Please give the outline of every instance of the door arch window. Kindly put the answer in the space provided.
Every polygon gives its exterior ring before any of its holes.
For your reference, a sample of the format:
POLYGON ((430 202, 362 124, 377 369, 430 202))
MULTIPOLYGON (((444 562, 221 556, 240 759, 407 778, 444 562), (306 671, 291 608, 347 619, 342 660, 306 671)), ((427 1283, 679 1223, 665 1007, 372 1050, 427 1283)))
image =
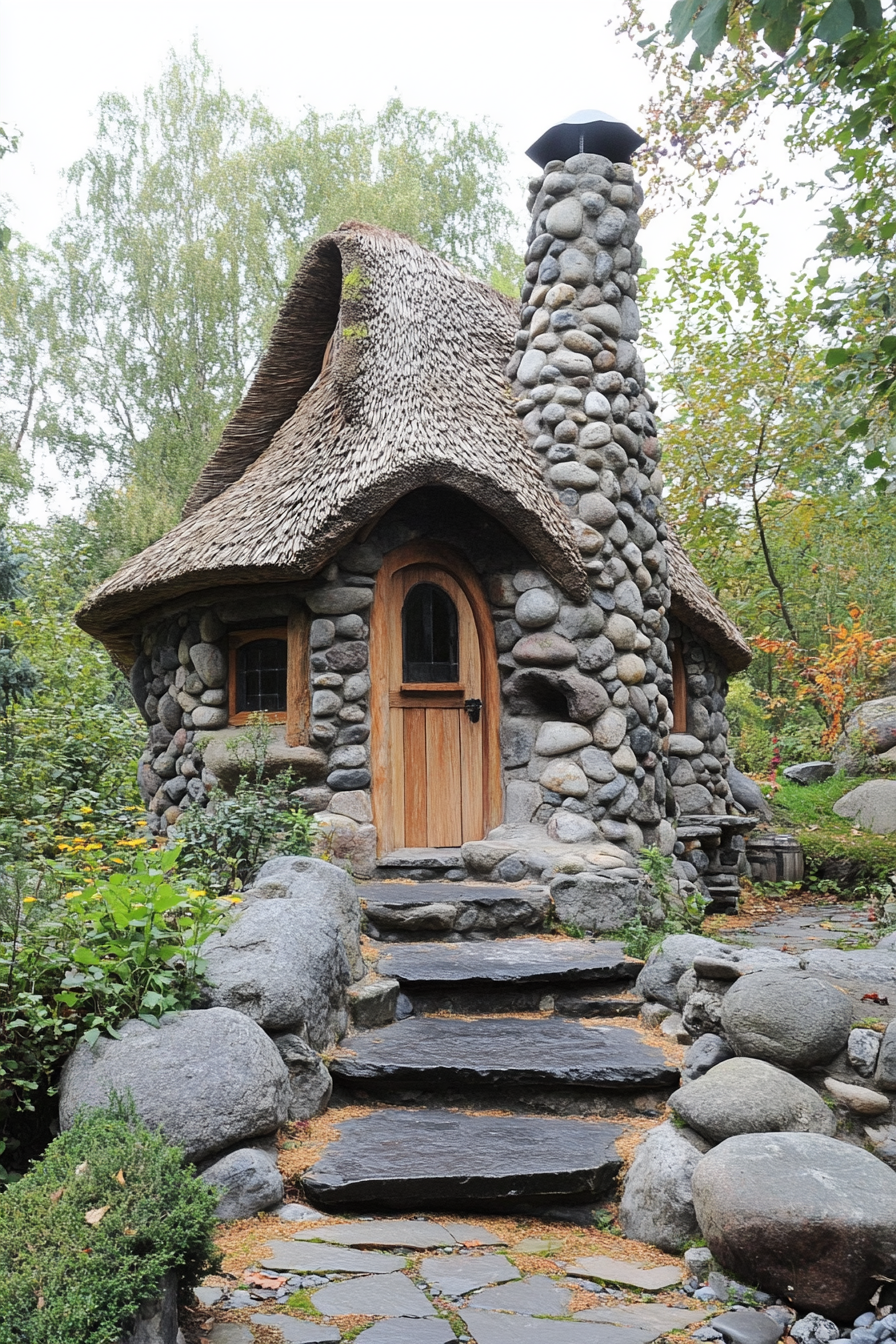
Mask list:
POLYGON ((409 684, 457 684, 459 671, 458 618, 456 606, 444 589, 432 583, 419 583, 412 588, 405 598, 402 611, 402 636, 403 682, 409 684))

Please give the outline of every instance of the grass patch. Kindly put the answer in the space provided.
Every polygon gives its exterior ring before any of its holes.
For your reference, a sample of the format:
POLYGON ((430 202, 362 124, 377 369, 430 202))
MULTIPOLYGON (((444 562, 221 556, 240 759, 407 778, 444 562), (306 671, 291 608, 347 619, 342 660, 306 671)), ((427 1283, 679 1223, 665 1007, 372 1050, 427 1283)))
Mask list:
POLYGON ((287 1299, 286 1305, 292 1310, 301 1311, 315 1317, 320 1317, 321 1313, 313 1304, 310 1294, 307 1290, 302 1289, 295 1292, 287 1299))
POLYGON ((809 876, 830 878, 828 886, 836 886, 838 878, 828 871, 836 860, 844 865, 847 887, 884 881, 896 870, 896 835, 877 835, 866 830, 855 834, 852 822, 833 813, 833 806, 843 796, 862 783, 881 776, 849 777, 840 773, 817 784, 803 786, 787 781, 774 796, 773 807, 777 824, 786 827, 802 845, 809 876))

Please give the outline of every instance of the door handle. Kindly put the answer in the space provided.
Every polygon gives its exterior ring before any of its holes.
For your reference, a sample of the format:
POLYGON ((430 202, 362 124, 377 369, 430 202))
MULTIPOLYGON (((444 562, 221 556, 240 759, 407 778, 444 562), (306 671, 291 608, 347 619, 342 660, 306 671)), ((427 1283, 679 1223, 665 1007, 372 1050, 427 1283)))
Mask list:
POLYGON ((471 722, 475 724, 479 721, 482 707, 482 703, 481 699, 473 698, 467 698, 464 703, 464 709, 468 716, 471 722))

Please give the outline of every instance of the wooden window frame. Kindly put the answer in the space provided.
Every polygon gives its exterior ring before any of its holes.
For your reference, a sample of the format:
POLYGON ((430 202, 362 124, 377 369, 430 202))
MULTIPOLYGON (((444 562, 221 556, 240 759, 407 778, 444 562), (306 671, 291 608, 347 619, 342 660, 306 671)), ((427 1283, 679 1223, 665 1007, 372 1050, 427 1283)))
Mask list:
POLYGON ((677 733, 687 733, 687 677, 681 650, 677 644, 672 646, 670 652, 672 669, 673 689, 673 719, 672 732, 677 733))
POLYGON ((228 695, 229 725, 236 727, 248 724, 252 711, 236 711, 236 656, 239 649, 249 643, 266 639, 285 640, 287 647, 286 694, 286 711, 266 712, 269 722, 286 725, 286 746, 298 746, 306 743, 310 725, 309 619, 306 612, 297 612, 290 615, 286 624, 267 628, 232 631, 228 638, 229 666, 228 695))

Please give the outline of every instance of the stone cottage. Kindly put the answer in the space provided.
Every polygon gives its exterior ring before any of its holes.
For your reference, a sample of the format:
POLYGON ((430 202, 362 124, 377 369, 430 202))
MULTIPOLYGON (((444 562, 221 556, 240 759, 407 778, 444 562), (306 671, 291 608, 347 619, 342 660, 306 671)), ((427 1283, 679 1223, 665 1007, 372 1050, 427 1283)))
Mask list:
POLYGON ((254 381, 201 474, 176 528, 128 562, 87 599, 77 618, 126 672, 149 733, 138 776, 152 833, 166 833, 187 807, 204 807, 214 783, 232 786, 240 765, 227 744, 261 711, 273 726, 269 769, 294 769, 334 853, 350 860, 355 872, 501 872, 502 857, 519 850, 533 873, 560 847, 606 866, 652 843, 693 863, 686 875, 743 870, 743 843, 727 781, 727 675, 747 665, 750 650, 664 523, 655 405, 637 349, 640 188, 630 164, 585 151, 550 162, 532 182, 525 284, 518 304, 399 234, 353 221, 311 246, 286 298, 254 381))

